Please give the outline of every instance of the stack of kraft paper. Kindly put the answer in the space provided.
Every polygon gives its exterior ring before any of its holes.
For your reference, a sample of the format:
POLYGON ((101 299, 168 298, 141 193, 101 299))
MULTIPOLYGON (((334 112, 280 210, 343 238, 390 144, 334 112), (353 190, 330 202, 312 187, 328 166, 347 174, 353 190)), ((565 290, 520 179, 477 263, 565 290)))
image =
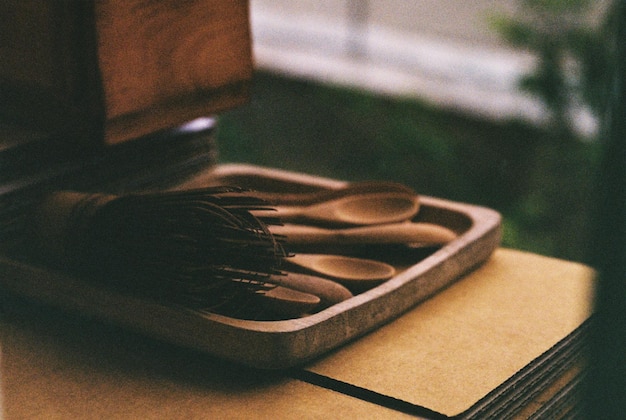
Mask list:
POLYGON ((591 305, 595 271, 584 265, 500 247, 486 264, 390 324, 363 338, 306 367, 302 375, 303 379, 359 397, 371 399, 401 411, 430 418, 566 418, 580 410, 580 384, 585 372, 586 336, 591 322, 591 305))

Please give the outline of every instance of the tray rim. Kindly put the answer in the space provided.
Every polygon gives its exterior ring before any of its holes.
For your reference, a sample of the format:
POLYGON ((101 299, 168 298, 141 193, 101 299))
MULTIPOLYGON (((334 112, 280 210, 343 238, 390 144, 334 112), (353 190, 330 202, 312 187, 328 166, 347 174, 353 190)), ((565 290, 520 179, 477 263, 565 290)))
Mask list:
MULTIPOLYGON (((372 289, 317 313, 302 318, 276 321, 255 321, 238 319, 216 314, 204 314, 187 309, 168 306, 106 290, 60 272, 30 265, 0 256, 0 268, 4 274, 0 278, 0 285, 18 294, 75 312, 89 314, 105 320, 112 321, 143 334, 204 352, 217 357, 255 368, 282 369, 301 364, 349 342, 400 316, 405 312, 449 285, 486 260, 499 245, 501 237, 501 216, 497 211, 484 207, 420 195, 423 205, 460 212, 472 221, 471 227, 456 239, 382 284, 372 289), (394 305, 384 305, 392 300, 394 305)), ((342 187, 347 182, 251 165, 230 164, 215 168, 225 173, 244 170, 261 171, 294 181, 331 188, 342 187)))

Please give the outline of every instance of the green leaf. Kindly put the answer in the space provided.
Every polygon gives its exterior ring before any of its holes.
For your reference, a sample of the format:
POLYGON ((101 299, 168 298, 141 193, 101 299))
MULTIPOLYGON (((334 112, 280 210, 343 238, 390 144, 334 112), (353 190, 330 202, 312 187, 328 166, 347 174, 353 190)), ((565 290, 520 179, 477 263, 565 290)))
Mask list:
POLYGON ((502 36, 505 41, 516 47, 531 47, 537 44, 537 31, 530 25, 515 20, 507 16, 501 15, 492 15, 487 18, 489 26, 491 27, 502 36))
POLYGON ((590 6, 591 2, 588 0, 524 0, 524 6, 535 9, 538 11, 542 11, 555 14, 566 12, 581 12, 590 6))

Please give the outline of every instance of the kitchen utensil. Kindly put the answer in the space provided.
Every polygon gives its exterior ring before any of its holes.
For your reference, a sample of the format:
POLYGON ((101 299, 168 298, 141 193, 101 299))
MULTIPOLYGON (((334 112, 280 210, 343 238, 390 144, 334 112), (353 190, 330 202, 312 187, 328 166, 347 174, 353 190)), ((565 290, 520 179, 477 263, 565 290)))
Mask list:
POLYGON ((335 281, 315 276, 291 272, 286 272, 281 275, 272 275, 268 280, 268 282, 302 292, 314 295, 321 299, 320 306, 316 309, 323 309, 327 307, 343 301, 352 297, 352 293, 345 287, 335 281))
POLYGON ((294 318, 299 317, 317 308, 320 304, 321 298, 315 295, 296 290, 288 287, 277 286, 268 290, 257 292, 257 302, 255 303, 260 305, 259 309, 264 309, 274 314, 287 318, 294 318))
POLYGON ((400 193, 381 192, 364 194, 349 195, 304 206, 288 206, 280 205, 275 207, 275 212, 268 211, 254 212, 255 214, 269 216, 273 213, 283 221, 288 222, 297 222, 306 224, 315 223, 359 225, 370 225, 386 223, 391 223, 409 220, 419 211, 419 201, 417 196, 400 193))
POLYGON ((333 279, 340 283, 353 292, 366 290, 379 284, 392 277, 397 273, 395 267, 386 263, 369 259, 327 254, 308 254, 298 253, 285 259, 287 263, 333 279))
POLYGON ((119 196, 73 192, 56 192, 45 198, 34 213, 32 224, 36 244, 50 264, 84 277, 93 279, 120 290, 170 303, 181 304, 194 308, 207 308, 222 304, 224 300, 266 289, 265 279, 276 272, 284 253, 280 244, 266 227, 273 219, 253 217, 249 210, 268 208, 260 199, 247 196, 236 188, 221 187, 184 191, 150 193, 119 196))
POLYGON ((190 189, 209 186, 230 185, 235 185, 248 190, 250 194, 263 199, 275 205, 308 205, 352 195, 379 193, 395 193, 402 194, 412 197, 417 195, 415 191, 404 184, 388 181, 379 181, 339 182, 332 188, 318 186, 313 184, 307 186, 307 181, 311 181, 313 177, 302 174, 298 174, 296 179, 291 173, 283 175, 277 170, 266 170, 262 168, 241 164, 229 164, 204 172, 178 186, 177 189, 190 189))
POLYGON ((443 245, 455 239, 457 235, 451 230, 438 224, 418 222, 402 222, 386 224, 334 229, 302 225, 288 224, 281 226, 271 226, 270 230, 273 234, 285 237, 287 244, 296 245, 347 245, 370 244, 419 244, 426 246, 443 245))

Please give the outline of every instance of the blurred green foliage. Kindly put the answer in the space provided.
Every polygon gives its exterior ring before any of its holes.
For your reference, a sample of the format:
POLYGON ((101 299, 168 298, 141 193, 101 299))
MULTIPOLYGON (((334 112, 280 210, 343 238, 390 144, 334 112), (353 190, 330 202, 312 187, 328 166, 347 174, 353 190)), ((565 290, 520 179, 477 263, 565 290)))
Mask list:
MULTIPOLYGON (((549 114, 549 123, 538 148, 533 171, 537 186, 521 204, 520 217, 526 222, 510 230, 515 236, 534 228, 537 232, 544 230, 543 246, 548 253, 587 261, 592 245, 586 241, 592 203, 597 200, 594 185, 597 180, 602 126, 608 103, 611 71, 615 54, 608 40, 615 29, 615 8, 618 2, 605 2, 601 4, 593 0, 520 0, 522 14, 512 16, 494 15, 491 22, 495 30, 514 47, 526 49, 537 56, 537 65, 534 71, 521 80, 520 88, 537 96, 544 104, 549 114), (588 109, 600 123, 599 130, 591 140, 594 146, 582 144, 581 133, 576 130, 573 110, 581 107, 588 109), (598 5, 603 6, 597 22, 590 19, 593 12, 597 12, 598 5), (576 230, 585 231, 585 236, 579 239, 576 230)), ((512 220, 511 224, 515 225, 519 220, 512 220)))
POLYGON ((597 118, 601 117, 605 109, 609 79, 607 70, 610 66, 613 53, 610 49, 610 44, 606 42, 607 36, 614 26, 612 8, 615 3, 610 3, 600 21, 594 24, 590 24, 590 17, 598 3, 592 0, 520 0, 522 13, 515 15, 495 14, 490 17, 492 27, 512 46, 532 51, 538 58, 536 69, 522 80, 520 87, 540 98, 550 113, 552 128, 559 135, 575 138, 571 109, 578 106, 586 106, 597 118))

